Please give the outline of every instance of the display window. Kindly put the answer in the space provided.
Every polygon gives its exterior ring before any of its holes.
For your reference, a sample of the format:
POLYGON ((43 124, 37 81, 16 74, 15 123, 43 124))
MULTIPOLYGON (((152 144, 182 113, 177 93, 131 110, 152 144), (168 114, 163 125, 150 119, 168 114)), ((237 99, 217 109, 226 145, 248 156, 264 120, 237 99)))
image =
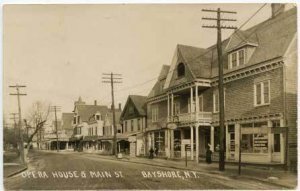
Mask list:
POLYGON ((242 124, 241 127, 242 138, 241 143, 241 149, 242 153, 268 153, 268 148, 269 146, 268 139, 267 122, 260 122, 258 123, 254 123, 242 124))

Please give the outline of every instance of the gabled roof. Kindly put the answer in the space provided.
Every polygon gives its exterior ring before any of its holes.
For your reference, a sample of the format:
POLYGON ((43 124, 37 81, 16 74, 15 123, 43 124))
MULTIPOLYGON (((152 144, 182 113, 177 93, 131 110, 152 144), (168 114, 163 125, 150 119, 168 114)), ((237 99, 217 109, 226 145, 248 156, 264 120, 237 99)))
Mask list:
POLYGON ((127 110, 127 108, 130 102, 131 101, 135 108, 138 113, 138 115, 142 116, 146 116, 146 104, 145 106, 147 98, 146 96, 136 95, 129 95, 126 102, 125 106, 122 112, 120 117, 123 118, 124 118, 125 114, 127 110))
POLYGON ((62 123, 63 121, 62 129, 66 130, 73 129, 72 125, 74 116, 74 113, 62 113, 62 123))
POLYGON ((211 61, 211 56, 212 55, 208 54, 208 50, 203 48, 198 48, 190 46, 182 45, 178 45, 178 51, 182 56, 184 58, 185 62, 189 68, 192 73, 194 78, 200 77, 203 78, 209 78, 211 74, 211 64, 210 59, 211 61))
POLYGON ((134 95, 130 95, 129 97, 132 101, 137 110, 140 115, 146 115, 145 106, 146 101, 147 97, 146 96, 134 95))
POLYGON ((109 112, 110 109, 106 106, 98 105, 76 105, 78 106, 74 106, 77 108, 78 114, 80 117, 82 122, 88 122, 92 116, 98 112, 100 112, 102 115, 109 112))
POLYGON ((166 80, 166 78, 169 72, 170 68, 170 66, 168 65, 163 65, 159 76, 157 81, 151 90, 147 97, 149 98, 152 97, 163 94, 166 91, 162 88, 166 80))

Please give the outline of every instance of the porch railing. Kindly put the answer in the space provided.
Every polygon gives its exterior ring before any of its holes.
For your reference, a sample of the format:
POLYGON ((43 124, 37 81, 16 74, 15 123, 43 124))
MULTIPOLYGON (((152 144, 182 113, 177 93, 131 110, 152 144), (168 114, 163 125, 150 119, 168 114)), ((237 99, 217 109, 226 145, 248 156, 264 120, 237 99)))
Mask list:
POLYGON ((177 122, 181 123, 194 122, 210 122, 212 119, 212 112, 199 112, 197 116, 196 112, 192 112, 194 113, 188 113, 178 114, 174 116, 169 116, 168 121, 169 122, 177 122))

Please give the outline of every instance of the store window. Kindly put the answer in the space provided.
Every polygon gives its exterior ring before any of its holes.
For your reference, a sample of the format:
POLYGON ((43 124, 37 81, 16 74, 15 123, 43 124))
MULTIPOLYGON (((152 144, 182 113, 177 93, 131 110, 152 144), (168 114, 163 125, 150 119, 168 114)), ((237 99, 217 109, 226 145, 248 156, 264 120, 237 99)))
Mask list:
POLYGON ((268 153, 268 139, 267 122, 257 122, 259 123, 254 123, 242 124, 241 126, 242 140, 241 149, 243 153, 268 153))

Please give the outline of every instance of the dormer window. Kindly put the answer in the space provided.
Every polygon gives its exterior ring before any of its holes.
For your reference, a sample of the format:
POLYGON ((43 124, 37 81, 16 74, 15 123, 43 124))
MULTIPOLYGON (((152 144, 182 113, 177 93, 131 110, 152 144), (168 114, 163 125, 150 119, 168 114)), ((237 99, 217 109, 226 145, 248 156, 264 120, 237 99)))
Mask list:
POLYGON ((98 122, 101 118, 100 114, 96 114, 95 117, 95 118, 98 122))
POLYGON ((178 77, 182 77, 185 76, 185 67, 183 63, 179 63, 177 67, 177 75, 178 77))
POLYGON ((245 63, 245 50, 243 49, 236 51, 229 54, 229 69, 231 69, 241 65, 244 65, 245 63))

